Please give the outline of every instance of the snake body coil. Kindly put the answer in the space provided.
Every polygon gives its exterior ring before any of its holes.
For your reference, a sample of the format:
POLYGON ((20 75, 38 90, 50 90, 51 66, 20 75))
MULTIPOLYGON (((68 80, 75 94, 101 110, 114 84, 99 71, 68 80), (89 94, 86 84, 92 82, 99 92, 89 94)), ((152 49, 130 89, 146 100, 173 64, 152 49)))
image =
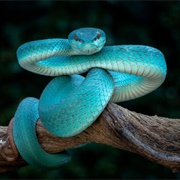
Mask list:
POLYGON ((19 152, 27 162, 35 166, 51 169, 56 168, 69 160, 70 156, 65 152, 54 155, 46 153, 40 146, 36 137, 35 124, 39 117, 43 124, 51 133, 61 137, 68 137, 73 136, 81 132, 91 125, 103 111, 109 101, 114 102, 122 102, 142 96, 154 90, 161 85, 165 78, 166 74, 166 65, 163 54, 157 49, 147 46, 138 45, 104 46, 106 36, 102 30, 95 28, 82 28, 71 32, 68 39, 53 39, 41 40, 29 42, 19 47, 17 51, 17 55, 19 63, 22 67, 34 73, 50 76, 57 76, 47 86, 44 90, 39 100, 32 98, 27 98, 21 102, 15 114, 13 133, 15 142, 19 152), (85 78, 79 75, 77 75, 88 71, 87 77, 85 78))

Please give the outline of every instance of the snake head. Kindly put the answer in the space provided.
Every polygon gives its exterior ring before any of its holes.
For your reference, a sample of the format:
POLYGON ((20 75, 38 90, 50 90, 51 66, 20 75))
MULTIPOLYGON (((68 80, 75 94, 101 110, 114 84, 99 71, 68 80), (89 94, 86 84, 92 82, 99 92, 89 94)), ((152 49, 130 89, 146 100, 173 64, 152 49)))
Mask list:
POLYGON ((90 55, 99 52, 103 47, 106 41, 106 37, 105 33, 101 29, 95 28, 81 28, 76 30, 75 30, 70 33, 68 37, 69 43, 73 49, 74 50, 79 54, 86 55, 90 55))

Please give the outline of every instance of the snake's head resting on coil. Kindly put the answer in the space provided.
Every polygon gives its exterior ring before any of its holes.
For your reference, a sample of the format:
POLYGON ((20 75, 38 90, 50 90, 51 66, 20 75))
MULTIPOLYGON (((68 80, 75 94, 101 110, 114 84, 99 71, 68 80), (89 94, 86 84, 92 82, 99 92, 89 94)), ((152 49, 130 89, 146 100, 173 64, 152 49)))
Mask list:
POLYGON ((74 50, 79 54, 86 55, 90 55, 99 52, 103 47, 106 41, 106 36, 104 32, 100 29, 96 28, 81 28, 76 30, 75 30, 70 33, 68 37, 69 43, 73 49, 74 50))

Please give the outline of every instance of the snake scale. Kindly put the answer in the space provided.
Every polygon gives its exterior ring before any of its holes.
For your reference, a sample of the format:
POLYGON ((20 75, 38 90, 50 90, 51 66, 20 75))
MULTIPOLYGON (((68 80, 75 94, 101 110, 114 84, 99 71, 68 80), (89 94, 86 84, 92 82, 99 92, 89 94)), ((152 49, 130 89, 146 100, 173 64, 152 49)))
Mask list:
POLYGON ((49 76, 57 76, 46 86, 41 95, 39 100, 35 98, 31 97, 26 98, 20 103, 14 116, 13 133, 14 140, 18 150, 22 157, 30 164, 39 168, 54 169, 59 167, 70 160, 70 156, 66 150, 58 154, 50 154, 44 151, 38 142, 35 128, 37 119, 39 118, 47 130, 60 137, 69 137, 80 133, 92 124, 103 111, 108 102, 120 102, 134 99, 147 94, 161 85, 165 79, 166 75, 166 64, 163 54, 155 48, 142 45, 126 45, 104 46, 106 39, 106 35, 101 29, 95 28, 81 28, 71 32, 67 39, 47 39, 28 42, 20 46, 17 51, 17 56, 19 64, 25 69, 34 73, 49 76), (86 77, 79 75, 86 72, 88 73, 86 77))

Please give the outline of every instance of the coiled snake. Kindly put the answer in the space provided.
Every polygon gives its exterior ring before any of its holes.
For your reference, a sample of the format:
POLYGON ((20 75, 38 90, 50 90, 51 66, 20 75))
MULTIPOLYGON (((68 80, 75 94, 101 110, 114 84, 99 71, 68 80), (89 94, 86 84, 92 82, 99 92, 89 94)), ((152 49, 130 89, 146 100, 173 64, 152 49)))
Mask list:
POLYGON ((106 36, 102 30, 95 28, 81 28, 70 33, 68 39, 51 39, 39 40, 26 43, 20 46, 17 51, 17 56, 19 64, 25 69, 38 74, 50 76, 56 76, 46 87, 41 95, 40 100, 30 97, 23 100, 18 107, 14 117, 13 135, 15 143, 21 156, 30 164, 40 168, 53 169, 58 167, 70 160, 70 155, 66 152, 62 152, 58 154, 49 154, 42 149, 37 140, 35 126, 39 117, 46 129, 56 135, 62 137, 68 137, 73 136, 81 132, 91 125, 103 111, 109 101, 114 102, 120 102, 130 100, 144 95, 154 90, 161 85, 165 78, 166 74, 166 64, 163 54, 158 50, 152 47, 140 45, 133 45, 105 46, 106 36), (82 75, 78 75, 87 71, 88 73, 85 79, 82 75))

